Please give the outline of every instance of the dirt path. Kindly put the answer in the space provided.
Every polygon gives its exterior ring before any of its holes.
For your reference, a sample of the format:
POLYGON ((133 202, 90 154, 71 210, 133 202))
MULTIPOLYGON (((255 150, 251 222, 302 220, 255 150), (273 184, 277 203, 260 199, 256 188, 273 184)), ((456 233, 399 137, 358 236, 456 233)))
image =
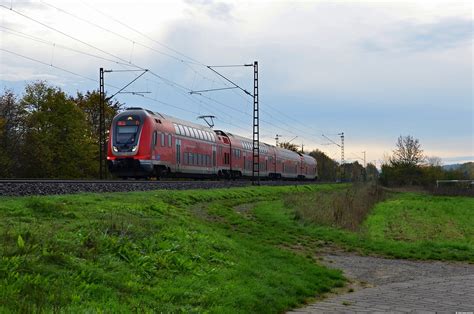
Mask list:
POLYGON ((346 277, 352 281, 350 288, 352 292, 333 296, 300 309, 296 309, 289 313, 355 312, 439 312, 474 311, 474 265, 465 263, 417 261, 400 260, 366 256, 359 256, 341 252, 322 256, 322 263, 330 267, 343 270, 346 277))

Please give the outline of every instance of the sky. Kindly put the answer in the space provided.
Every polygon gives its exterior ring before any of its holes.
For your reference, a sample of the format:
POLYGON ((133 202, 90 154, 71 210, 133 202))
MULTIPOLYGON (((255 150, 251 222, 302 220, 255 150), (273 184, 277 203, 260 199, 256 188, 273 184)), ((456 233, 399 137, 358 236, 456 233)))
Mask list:
MULTIPOLYGON (((379 164, 391 154, 399 135, 410 135, 419 139, 425 154, 442 158, 444 164, 474 161, 473 56, 473 5, 471 1, 256 1, 182 0, 168 1, 122 0, 28 1, 0 0, 0 90, 13 89, 20 97, 26 85, 38 80, 44 80, 72 95, 98 89, 99 67, 114 71, 105 73, 106 92, 109 97, 136 78, 133 83, 114 97, 127 107, 138 106, 198 123, 205 123, 196 118, 200 115, 216 115, 215 127, 251 138, 253 99, 239 89, 233 89, 196 93, 189 92, 232 87, 229 83, 206 66, 259 64, 260 133, 262 141, 274 145, 276 134, 281 135, 280 141, 287 141, 304 146, 305 151, 319 149, 340 162, 340 133, 344 132, 345 161, 362 161, 365 152, 367 162, 379 164), (149 70, 136 80, 144 68, 149 70)), ((238 66, 213 68, 246 91, 253 92, 253 67, 238 66)))

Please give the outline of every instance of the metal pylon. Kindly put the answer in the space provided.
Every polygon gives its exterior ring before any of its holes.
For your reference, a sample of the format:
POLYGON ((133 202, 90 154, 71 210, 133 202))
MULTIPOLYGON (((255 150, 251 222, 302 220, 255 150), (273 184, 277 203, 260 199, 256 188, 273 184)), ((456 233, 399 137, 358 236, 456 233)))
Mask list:
POLYGON ((259 134, 259 112, 258 77, 258 63, 256 60, 254 63, 254 85, 253 98, 254 102, 253 111, 253 159, 252 178, 252 182, 255 186, 260 184, 260 165, 259 134))

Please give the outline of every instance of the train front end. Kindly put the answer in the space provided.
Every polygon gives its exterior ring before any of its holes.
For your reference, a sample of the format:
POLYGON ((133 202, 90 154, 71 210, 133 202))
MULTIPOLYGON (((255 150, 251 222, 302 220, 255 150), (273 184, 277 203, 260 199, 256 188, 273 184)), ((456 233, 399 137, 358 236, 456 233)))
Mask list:
POLYGON ((109 136, 108 152, 107 156, 109 171, 113 174, 119 177, 149 177, 153 172, 153 166, 150 160, 150 146, 146 143, 150 143, 149 128, 149 118, 144 110, 137 108, 131 108, 119 114, 113 119, 109 136))

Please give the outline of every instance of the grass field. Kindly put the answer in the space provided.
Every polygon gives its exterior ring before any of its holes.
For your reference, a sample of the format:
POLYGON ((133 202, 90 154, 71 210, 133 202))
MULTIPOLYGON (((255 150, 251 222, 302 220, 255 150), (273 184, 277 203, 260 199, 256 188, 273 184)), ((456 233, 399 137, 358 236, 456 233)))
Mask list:
MULTIPOLYGON (((307 299, 344 284, 340 272, 317 266, 312 258, 280 247, 290 246, 298 240, 297 229, 279 230, 269 222, 264 227, 255 221, 251 212, 255 202, 277 199, 281 194, 293 191, 294 187, 277 188, 251 188, 174 192, 170 191, 15 198, 2 198, 0 202, 0 234, 1 238, 0 285, 0 311, 23 312, 49 311, 80 312, 89 311, 120 312, 141 311, 168 312, 279 312, 293 307, 307 299)), ((320 187, 327 190, 334 187, 320 187)))
POLYGON ((328 243, 363 253, 410 258, 461 260, 474 261, 473 226, 474 198, 433 196, 403 193, 385 195, 369 190, 354 190, 347 185, 321 185, 317 186, 240 188, 205 191, 167 191, 14 198, 0 198, 0 312, 64 311, 69 312, 119 312, 142 311, 167 312, 282 312, 345 283, 341 273, 318 265, 315 252, 326 247, 328 243))

